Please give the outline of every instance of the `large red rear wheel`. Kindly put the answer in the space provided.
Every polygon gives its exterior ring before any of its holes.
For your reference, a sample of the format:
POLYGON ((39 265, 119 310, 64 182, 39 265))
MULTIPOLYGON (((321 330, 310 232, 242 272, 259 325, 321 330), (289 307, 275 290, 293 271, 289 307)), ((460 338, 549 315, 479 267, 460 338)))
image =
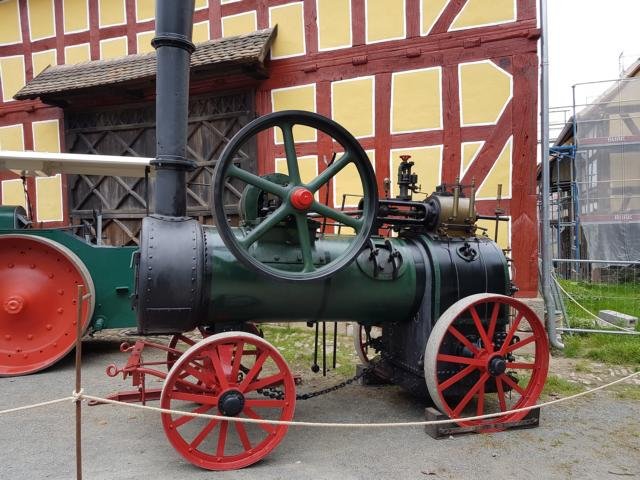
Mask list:
MULTIPOLYGON (((293 377, 285 361, 276 349, 263 339, 255 335, 239 332, 227 332, 210 336, 189 348, 175 363, 167 377, 162 391, 161 408, 201 413, 208 413, 232 417, 288 421, 292 419, 295 406, 295 386, 293 377)), ((288 427, 265 424, 252 424, 192 417, 178 414, 162 414, 163 426, 168 439, 177 451, 190 462, 200 467, 212 470, 231 470, 246 467, 260 460, 273 450, 285 436, 288 427)))
POLYGON ((16 234, 0 236, 0 376, 23 375, 39 371, 55 363, 63 357, 74 347, 76 339, 77 304, 77 285, 82 284, 92 296, 82 306, 82 332, 86 330, 93 313, 95 295, 92 279, 84 264, 71 250, 52 240, 43 237, 16 234))
POLYGON ((546 332, 542 323, 530 308, 514 298, 495 294, 476 294, 460 300, 450 307, 438 320, 431 333, 426 347, 424 367, 426 381, 429 393, 436 406, 451 418, 460 418, 459 425, 466 426, 496 427, 487 429, 500 430, 500 425, 521 420, 527 415, 527 411, 508 414, 488 419, 464 421, 464 417, 479 416, 490 413, 497 413, 535 405, 543 389, 548 370, 549 350, 546 332))

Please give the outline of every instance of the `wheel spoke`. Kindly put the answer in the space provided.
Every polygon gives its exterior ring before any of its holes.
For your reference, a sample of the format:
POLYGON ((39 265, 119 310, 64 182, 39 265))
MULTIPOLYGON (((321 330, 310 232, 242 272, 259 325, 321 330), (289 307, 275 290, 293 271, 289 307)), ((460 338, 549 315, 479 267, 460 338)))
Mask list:
MULTIPOLYGON (((178 428, 192 420, 198 417, 188 415, 184 415, 179 417, 174 421, 172 423, 174 428, 178 428)), ((191 413, 198 414, 202 414, 206 413, 214 407, 213 405, 202 405, 191 412, 191 413)))
POLYGON ((240 369, 244 348, 244 341, 237 341, 236 345, 232 368, 231 372, 230 377, 231 382, 235 383, 237 382, 238 374, 240 369))
POLYGON ((266 408, 283 408, 285 405, 285 400, 267 399, 245 399, 245 406, 251 407, 266 408))
POLYGON ((509 376, 505 374, 501 374, 499 378, 523 396, 525 395, 525 390, 521 387, 515 382, 509 376))
POLYGON ((495 382, 496 380, 496 383, 498 398, 501 411, 506 411, 507 409, 505 397, 504 390, 501 378, 500 377, 496 377, 495 382))
POLYGON ((259 188, 264 191, 275 195, 281 198, 285 198, 287 194, 287 189, 277 184, 259 176, 235 166, 236 165, 231 165, 227 171, 227 175, 259 188))
POLYGON ((249 384, 250 384, 259 373, 261 371, 262 367, 269 355, 265 351, 260 351, 253 366, 251 368, 239 386, 240 391, 244 392, 249 384))
POLYGON ((536 338, 533 334, 525 339, 508 346, 507 345, 506 351, 507 353, 512 352, 529 344, 536 341, 536 338))
POLYGON ((203 429, 193 440, 189 445, 191 448, 196 449, 204 440, 211 432, 219 422, 218 420, 212 419, 203 429))
POLYGON ((352 159, 351 153, 347 151, 336 161, 330 165, 314 179, 307 184, 307 188, 313 193, 317 191, 333 177, 348 165, 352 159))
POLYGON ((308 222, 307 223, 306 215, 300 214, 295 214, 299 239, 303 260, 303 272, 306 273, 315 271, 315 267, 313 262, 312 253, 311 241, 308 222))
POLYGON ((469 365, 482 366, 485 362, 479 359, 466 357, 458 356, 443 354, 438 354, 436 360, 451 363, 455 363, 469 365))
POLYGON ((506 364, 507 368, 514 369, 534 369, 536 365, 533 363, 512 362, 507 362, 506 364))
POLYGON ((483 387, 485 383, 490 376, 490 373, 485 372, 471 389, 467 393, 453 411, 452 413, 452 417, 458 417, 464 409, 471 399, 481 387, 483 387))
POLYGON ((481 338, 485 348, 490 354, 493 350, 490 339, 489 339, 485 330, 483 326, 480 318, 475 307, 476 306, 471 305, 469 309, 470 312, 477 330, 481 338))
POLYGON ((289 178, 292 184, 297 186, 301 185, 301 181, 297 157, 295 149, 295 143, 293 135, 292 125, 287 123, 280 125, 279 126, 283 134, 283 139, 289 178))
POLYGON ((452 325, 448 327, 448 332, 454 336, 468 349, 475 355, 479 355, 479 351, 476 346, 471 343, 458 329, 452 325))
POLYGON ((310 209, 310 210, 319 214, 325 217, 327 217, 352 228, 358 232, 359 232, 363 225, 363 220, 355 218, 333 209, 327 206, 316 201, 314 201, 310 209))
POLYGON ((268 216, 268 217, 252 230, 243 238, 238 240, 238 243, 246 250, 269 231, 271 229, 283 220, 286 216, 290 214, 290 210, 286 204, 282 204, 281 206, 268 216))
POLYGON ((210 353, 210 356, 216 377, 221 389, 224 390, 228 388, 229 386, 226 374, 225 373, 224 368, 221 362, 219 354, 219 350, 214 346, 209 353, 210 353))
MULTIPOLYGON (((263 420, 263 418, 259 415, 252 409, 249 407, 245 406, 243 412, 250 418, 257 420, 263 420)), ((272 434, 276 431, 276 427, 272 425, 263 423, 257 423, 258 427, 270 434, 272 434)))
POLYGON ((255 390, 260 389, 274 385, 279 383, 283 381, 284 377, 284 373, 280 373, 273 375, 269 376, 248 384, 244 391, 246 393, 255 390))
POLYGON ((506 349, 509 345, 515 334, 516 333, 520 323, 524 316, 524 312, 519 312, 513 323, 510 328, 508 333, 504 340, 503 345, 500 351, 501 356, 506 354, 506 349))
POLYGON ((451 386, 456 383, 478 368, 473 365, 469 365, 456 374, 452 376, 442 383, 438 385, 438 390, 442 392, 449 388, 451 386))
POLYGON ((485 391, 486 382, 484 383, 483 383, 479 391, 477 401, 476 415, 479 416, 483 415, 484 411, 485 391))
POLYGON ((497 324, 497 320, 500 309, 500 305, 497 301, 494 305, 489 324, 488 334, 487 335, 489 340, 492 341, 494 336, 497 324))
POLYGON ((234 422, 236 430, 245 451, 251 450, 252 448, 245 426, 240 422, 234 422))
POLYGON ((225 420, 221 422, 221 425, 218 438, 216 453, 216 456, 223 457, 226 444, 227 435, 229 422, 225 420))

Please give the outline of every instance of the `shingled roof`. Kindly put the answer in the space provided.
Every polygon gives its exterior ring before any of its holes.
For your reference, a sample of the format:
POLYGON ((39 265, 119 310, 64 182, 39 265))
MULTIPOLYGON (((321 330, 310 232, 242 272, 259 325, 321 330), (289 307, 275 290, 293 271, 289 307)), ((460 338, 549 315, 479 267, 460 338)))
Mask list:
MULTIPOLYGON (((133 84, 153 80, 156 74, 156 52, 145 54, 130 55, 116 59, 92 61, 75 64, 48 67, 27 84, 13 97, 17 100, 33 99, 39 97, 44 100, 63 97, 98 87, 133 84)), ((275 29, 270 28, 243 35, 199 43, 191 59, 191 72, 210 71, 212 75, 235 73, 239 71, 250 72, 257 76, 264 75, 264 62, 275 35, 275 29)))

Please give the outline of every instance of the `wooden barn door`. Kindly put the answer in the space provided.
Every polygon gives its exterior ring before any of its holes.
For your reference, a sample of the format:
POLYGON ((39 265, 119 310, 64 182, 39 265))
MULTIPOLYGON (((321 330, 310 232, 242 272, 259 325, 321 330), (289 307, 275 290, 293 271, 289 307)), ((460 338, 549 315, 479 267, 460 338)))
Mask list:
MULTIPOLYGON (((189 106, 188 157, 196 161, 198 166, 193 172, 187 173, 187 199, 188 215, 197 218, 203 223, 211 223, 211 181, 214 167, 224 147, 237 131, 254 118, 253 92, 227 95, 192 97, 189 106)), ((147 214, 147 198, 153 199, 153 181, 146 182, 144 178, 109 176, 73 175, 68 180, 70 213, 73 224, 84 224, 95 233, 94 217, 96 212, 101 212, 103 220, 103 243, 111 245, 137 245, 142 218, 147 214)), ((156 145, 155 132, 155 105, 148 103, 87 110, 65 110, 66 145, 68 152, 125 156, 154 157, 156 145)), ((241 167, 255 172, 257 167, 255 160, 255 144, 247 144, 241 155, 241 167)))

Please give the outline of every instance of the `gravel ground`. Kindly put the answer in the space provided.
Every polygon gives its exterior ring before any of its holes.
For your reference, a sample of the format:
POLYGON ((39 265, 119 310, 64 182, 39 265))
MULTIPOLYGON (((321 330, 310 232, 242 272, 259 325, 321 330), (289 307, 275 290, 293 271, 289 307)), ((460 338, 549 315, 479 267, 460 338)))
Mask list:
MULTIPOLYGON (((419 427, 381 430, 349 430, 292 428, 278 448, 258 464, 238 472, 209 472, 200 470, 182 460, 165 439, 158 414, 103 405, 83 408, 83 451, 84 478, 89 479, 287 479, 295 478, 336 479, 497 479, 567 479, 640 478, 640 402, 616 399, 612 394, 604 392, 541 412, 541 426, 535 429, 434 440, 419 427)), ((75 479, 74 434, 74 407, 66 403, 40 409, 6 415, 1 418, 0 450, 3 454, 0 479, 75 479)), ((353 385, 332 394, 297 403, 295 420, 350 422, 408 421, 424 420, 423 405, 396 387, 366 387, 353 385)), ((74 383, 73 357, 69 357, 45 372, 25 377, 0 379, 2 390, 0 409, 33 403, 70 395, 74 383)), ((83 383, 86 392, 100 396, 128 386, 122 380, 107 377, 103 372, 108 363, 123 364, 127 356, 118 351, 118 342, 111 340, 91 340, 84 343, 83 383)))

